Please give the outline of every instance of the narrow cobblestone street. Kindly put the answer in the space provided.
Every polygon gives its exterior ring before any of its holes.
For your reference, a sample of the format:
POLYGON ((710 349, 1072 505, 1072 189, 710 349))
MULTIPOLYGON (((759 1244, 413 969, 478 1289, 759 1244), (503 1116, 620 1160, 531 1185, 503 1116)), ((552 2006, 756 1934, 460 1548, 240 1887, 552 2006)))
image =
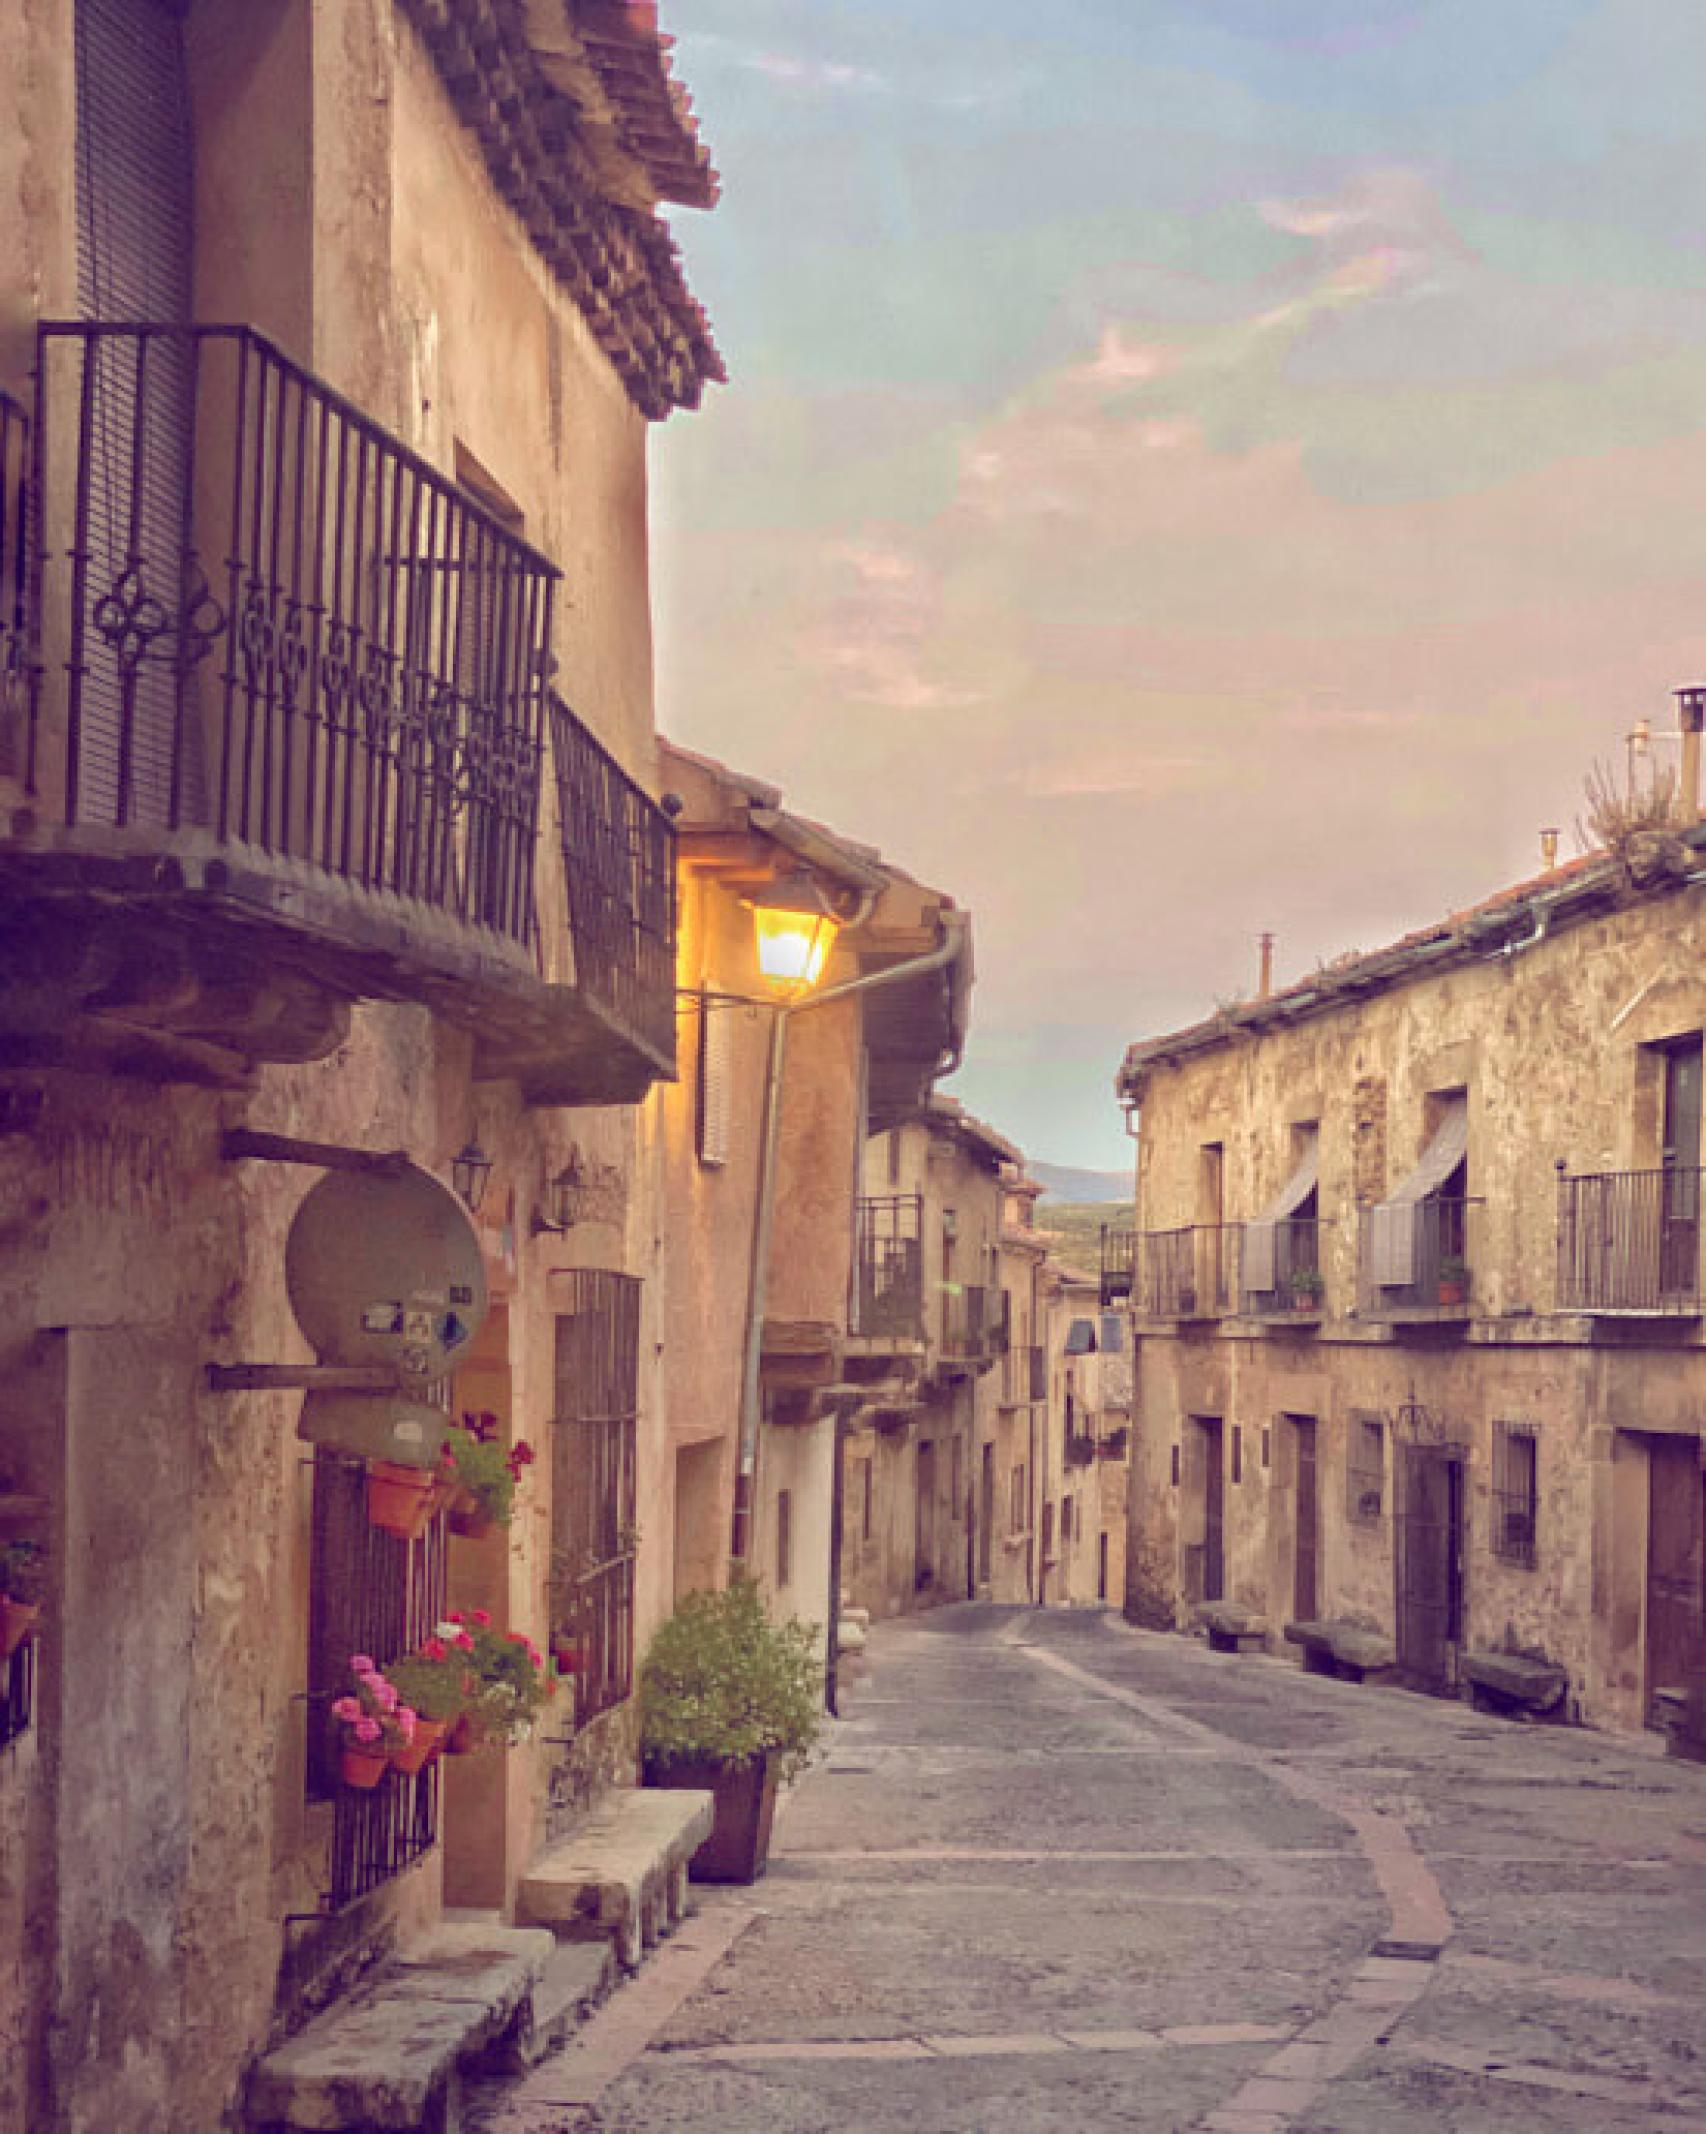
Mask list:
POLYGON ((1269 1658, 1226 1658, 1095 1615, 962 1607, 877 1629, 874 1673, 783 1815, 769 1877, 752 1891, 704 1892, 699 1913, 567 2048, 478 2120, 492 2134, 671 2128, 991 2130, 1079 2126, 1339 2134, 1339 2130, 1706 2129, 1698 1972, 1706 1947, 1706 1782, 1700 1772, 1594 1733, 1505 1725, 1454 1705, 1306 1677, 1269 1658))

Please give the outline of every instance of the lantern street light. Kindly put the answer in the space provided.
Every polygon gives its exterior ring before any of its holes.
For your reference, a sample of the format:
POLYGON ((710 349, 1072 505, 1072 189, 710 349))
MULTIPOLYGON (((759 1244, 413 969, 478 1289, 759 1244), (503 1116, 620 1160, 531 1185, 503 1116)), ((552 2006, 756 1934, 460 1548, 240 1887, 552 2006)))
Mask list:
POLYGON ((840 928, 839 918, 820 886, 810 877, 798 874, 773 881, 749 899, 754 919, 758 965, 763 979, 785 1001, 807 993, 820 979, 840 928))

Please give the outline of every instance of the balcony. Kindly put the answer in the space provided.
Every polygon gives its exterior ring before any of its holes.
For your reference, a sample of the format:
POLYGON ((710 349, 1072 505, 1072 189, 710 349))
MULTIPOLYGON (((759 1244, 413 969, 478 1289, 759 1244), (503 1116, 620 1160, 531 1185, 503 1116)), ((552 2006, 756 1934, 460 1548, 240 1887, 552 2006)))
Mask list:
POLYGON ((1135 1280, 1137 1233, 1131 1228, 1102 1225, 1100 1236, 1100 1308, 1106 1309, 1131 1301, 1135 1280))
POLYGON ((867 1196, 858 1203, 857 1222, 853 1337, 866 1354, 909 1345, 921 1349, 926 1335, 922 1251, 922 1199, 919 1195, 867 1196))
POLYGON ((32 1044, 150 1052, 153 1072, 229 1081, 255 1060, 316 1058, 336 1046, 356 998, 418 1000, 474 1030, 478 1073, 515 1075, 533 1102, 628 1101, 673 1067, 670 826, 547 689, 557 569, 481 503, 248 328, 49 324, 41 329, 28 492, 0 515, 32 532, 25 556, 28 685, 22 719, 0 704, 0 770, 22 798, 0 850, 8 949, 22 951, 25 983, 0 994, 8 1056, 32 1044), (561 850, 540 840, 548 750, 556 768, 561 850), (45 974, 58 978, 51 1028, 39 1015, 45 974))
POLYGON ((1041 1402, 1047 1398, 1048 1380, 1046 1354, 1041 1345, 1008 1346, 1002 1357, 1001 1406, 1014 1407, 1041 1402))
POLYGON ((1278 1321, 1305 1321, 1320 1318, 1324 1309, 1324 1282, 1321 1270, 1322 1223, 1313 1219, 1289 1218, 1259 1225, 1247 1224, 1244 1231, 1239 1308, 1241 1315, 1278 1321))
POLYGON ((1190 1225, 1172 1230, 1140 1233, 1137 1240, 1137 1308, 1144 1317, 1180 1321, 1208 1319, 1228 1315, 1235 1309, 1239 1291, 1240 1225, 1190 1225))
POLYGON ((1475 1199, 1434 1197, 1413 1204, 1395 1203, 1359 1210, 1359 1312, 1364 1318, 1398 1323, 1463 1321, 1471 1315, 1480 1202, 1475 1199))
POLYGON ((1700 1252, 1701 1170, 1667 1166, 1663 1169, 1559 1177, 1557 1306, 1558 1310, 1627 1318, 1688 1318, 1702 1316, 1700 1252))
POLYGON ((970 1285, 957 1285, 945 1288, 941 1300, 938 1369, 945 1376, 967 1375, 988 1369, 1006 1349, 1008 1333, 1006 1292, 999 1288, 970 1285))

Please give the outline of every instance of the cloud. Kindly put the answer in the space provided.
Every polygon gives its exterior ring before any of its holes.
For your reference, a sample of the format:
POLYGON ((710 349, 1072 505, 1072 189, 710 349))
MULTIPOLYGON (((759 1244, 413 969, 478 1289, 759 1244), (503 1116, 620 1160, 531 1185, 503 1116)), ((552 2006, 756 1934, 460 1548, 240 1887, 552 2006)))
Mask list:
POLYGON ((738 63, 770 80, 798 88, 821 91, 890 92, 893 86, 887 77, 874 70, 853 64, 762 49, 739 52, 738 63))

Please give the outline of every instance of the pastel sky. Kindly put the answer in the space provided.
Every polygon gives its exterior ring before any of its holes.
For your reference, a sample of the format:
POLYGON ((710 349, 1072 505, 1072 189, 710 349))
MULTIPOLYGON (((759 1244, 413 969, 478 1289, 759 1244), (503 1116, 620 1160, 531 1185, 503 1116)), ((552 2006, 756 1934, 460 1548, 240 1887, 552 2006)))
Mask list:
POLYGON ((1614 758, 1637 717, 1672 726, 1670 689, 1706 677, 1706 16, 1701 0, 857 0, 677 0, 669 24, 725 184, 716 213, 675 219, 733 381, 654 437, 661 717, 673 736, 781 784, 791 805, 871 844, 973 909, 979 971, 970 1054, 952 1089, 1042 1159, 1117 1167, 1128 1158, 1111 1084, 1123 1048, 1253 990, 1258 932, 1274 930, 1281 982, 1535 872, 1541 826, 1573 830, 1589 765, 1614 758))

